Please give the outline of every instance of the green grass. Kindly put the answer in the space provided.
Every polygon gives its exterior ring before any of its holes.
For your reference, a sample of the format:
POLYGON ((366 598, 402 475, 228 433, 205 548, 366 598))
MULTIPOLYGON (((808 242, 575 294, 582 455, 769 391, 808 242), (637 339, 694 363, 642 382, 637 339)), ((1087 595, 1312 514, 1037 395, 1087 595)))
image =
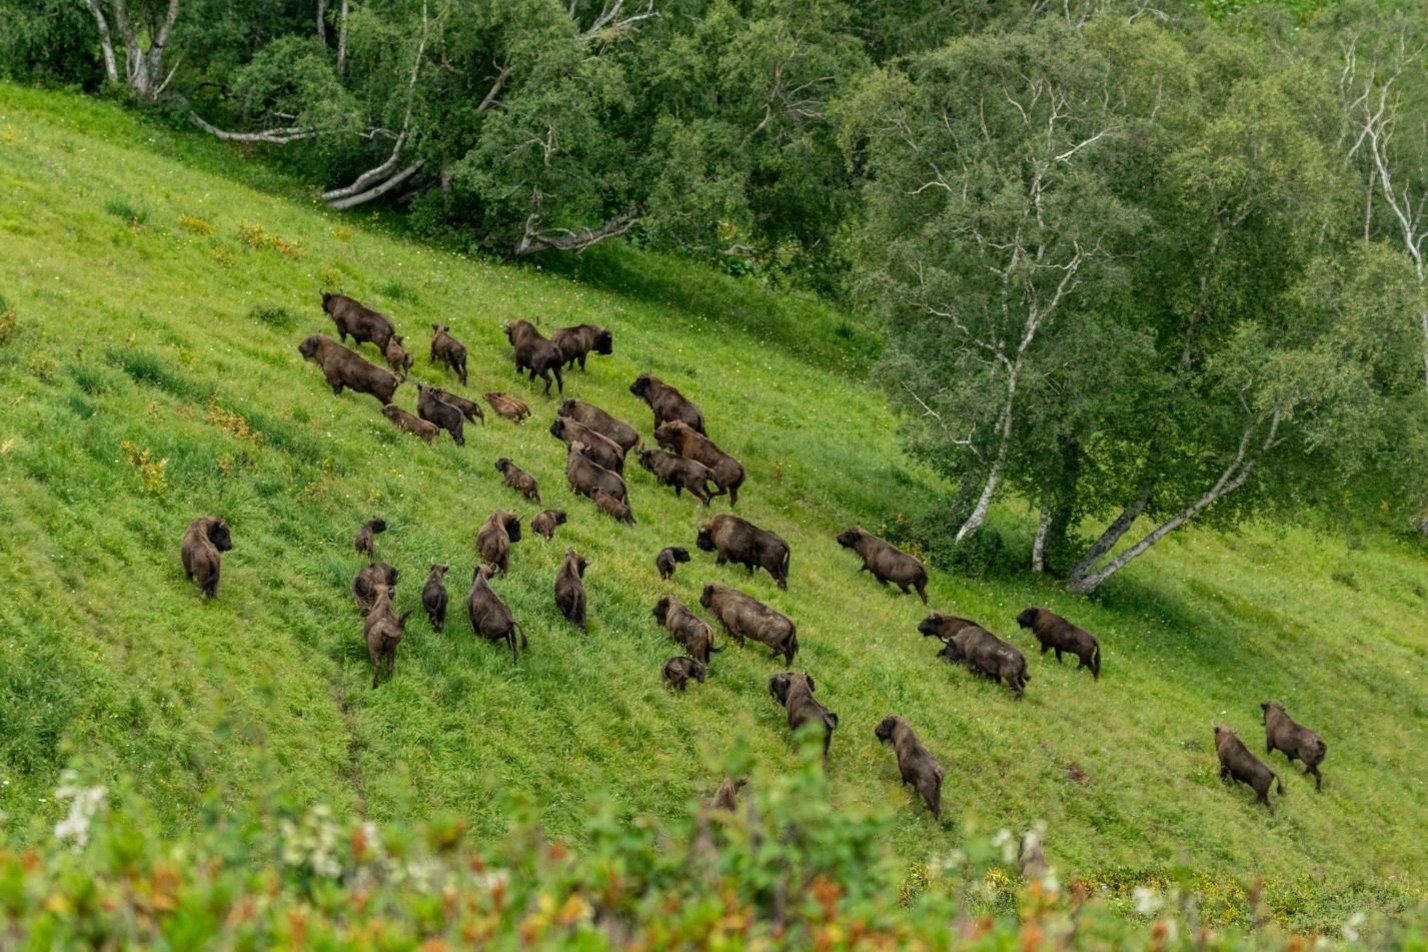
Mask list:
POLYGON ((665 591, 694 606, 705 580, 731 580, 794 617, 821 699, 842 717, 830 764, 830 802, 836 810, 893 810, 889 844, 908 864, 941 857, 971 833, 1048 821, 1047 854, 1067 877, 1120 890, 1184 865, 1243 917, 1241 882, 1262 875, 1270 910, 1295 927, 1334 926, 1354 910, 1422 897, 1421 831, 1428 819, 1422 728, 1428 667, 1422 549, 1386 539, 1357 550, 1305 530, 1254 528, 1234 538, 1193 531, 1174 536, 1085 601, 1033 577, 974 579, 934 572, 931 607, 979 618, 1029 654, 1032 677, 1026 701, 941 663, 915 629, 924 606, 879 588, 832 537, 854 521, 876 531, 926 511, 947 489, 901 451, 885 400, 860 378, 876 351, 876 334, 824 308, 641 254, 606 249, 568 276, 485 264, 387 236, 364 216, 326 213, 301 186, 200 139, 151 127, 104 103, 0 85, 0 291, 16 318, 0 356, 0 774, 1 843, 34 841, 58 818, 51 790, 71 760, 94 776, 126 775, 172 834, 201 812, 207 790, 244 801, 277 769, 304 798, 380 820, 456 812, 480 838, 506 830, 505 793, 529 795, 546 831, 580 842, 591 795, 606 794, 624 815, 674 816, 718 786, 716 767, 732 749, 779 770, 797 763, 783 718, 763 685, 776 666, 755 649, 719 654, 710 681, 676 697, 659 685, 659 664, 676 652, 649 613, 665 591), (501 325, 522 317, 545 329, 590 320, 613 328, 616 352, 569 376, 567 389, 650 431, 650 411, 626 391, 637 372, 651 370, 701 402, 713 437, 749 467, 739 513, 786 536, 793 550, 789 592, 697 553, 671 584, 660 583, 651 560, 663 545, 691 545, 704 510, 657 487, 633 462, 629 477, 637 526, 617 526, 564 487, 562 446, 546 432, 556 402, 514 376, 501 325), (520 428, 499 419, 428 447, 388 425, 367 395, 332 396, 295 344, 332 326, 319 307, 321 289, 335 287, 391 314, 416 358, 412 377, 470 394, 501 388, 528 400, 535 416, 520 428), (477 525, 493 508, 534 509, 502 486, 492 461, 506 455, 539 479, 546 502, 571 513, 553 543, 523 539, 497 588, 532 637, 521 662, 471 636, 463 611, 477 525), (429 562, 449 561, 452 613, 444 636, 414 615, 391 682, 374 691, 349 592, 356 528, 379 512, 390 523, 376 550, 402 570, 398 608, 415 608, 429 562), (1288 791, 1272 817, 1217 779, 1210 723, 1229 723, 1257 749, 1260 701, 1272 697, 1327 736, 1323 794, 1274 755, 1288 791), (943 829, 918 807, 871 730, 890 711, 905 715, 947 768, 943 829), (1102 681, 1040 658, 1012 618, 1031 602, 1062 612, 1099 634, 1105 655, 1102 681), (179 568, 178 541, 189 520, 221 512, 234 528, 217 601, 203 602, 179 568), (568 544, 587 555, 591 630, 584 638, 562 622, 551 599, 552 576, 568 544), (469 346, 470 388, 425 360, 430 323, 446 323, 469 346), (139 224, 106 210, 117 195, 146 212, 139 224), (242 239, 253 224, 301 253, 242 239))

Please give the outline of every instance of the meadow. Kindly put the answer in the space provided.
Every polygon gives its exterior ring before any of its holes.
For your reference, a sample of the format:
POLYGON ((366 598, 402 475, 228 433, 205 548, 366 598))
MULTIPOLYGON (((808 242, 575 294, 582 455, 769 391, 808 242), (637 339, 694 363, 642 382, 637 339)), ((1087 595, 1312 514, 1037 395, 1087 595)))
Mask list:
MULTIPOLYGON (((932 572, 929 607, 877 585, 833 539, 848 524, 895 534, 950 490, 903 451, 883 395, 866 377, 876 351, 876 329, 816 303, 621 247, 549 270, 487 262, 400 239, 380 219, 329 212, 278 169, 91 99, 0 85, 0 313, 8 314, 0 361, 0 845, 40 843, 63 811, 52 795, 62 769, 130 787, 152 804, 155 827, 175 837, 218 801, 245 804, 277 782, 299 801, 379 822, 458 816, 477 840, 503 835, 519 802, 552 838, 587 842, 592 801, 618 819, 681 816, 732 768, 765 775, 798 770, 799 755, 764 684, 779 663, 728 642, 707 683, 673 695, 659 684, 660 663, 677 652, 649 611, 663 593, 694 607, 707 580, 734 583, 796 619, 802 650, 793 667, 815 674, 820 699, 840 716, 825 789, 830 811, 889 816, 887 848, 913 872, 975 837, 1047 823, 1046 854, 1060 872, 1127 904, 1134 885, 1162 885, 1179 869, 1234 920, 1257 876, 1270 913, 1292 929, 1332 928, 1357 911, 1408 909, 1426 895, 1420 831, 1428 824, 1424 546, 1404 538, 1260 525, 1231 536, 1193 529, 1173 537, 1085 600, 1029 574, 932 572), (502 324, 523 317, 546 331, 587 320, 613 329, 616 351, 566 376, 566 389, 651 433, 651 413, 627 388, 642 370, 661 376, 703 406, 711 436, 748 468, 737 512, 792 544, 789 591, 697 551, 670 584, 659 581, 652 558, 665 545, 692 546, 697 525, 715 511, 660 487, 631 460, 627 472, 636 525, 616 525, 564 485, 564 446, 547 432, 557 401, 513 373, 502 324), (469 395, 503 389, 529 402, 534 416, 520 427, 489 414, 459 448, 443 435, 431 447, 393 428, 366 394, 333 395, 295 347, 308 333, 333 331, 319 304, 322 289, 343 291, 391 315, 415 356, 412 378, 469 395), (521 659, 472 637, 463 612, 477 526, 492 509, 536 510, 503 485, 492 464, 505 455, 527 470, 570 519, 550 544, 530 535, 515 545, 510 576, 492 583, 531 635, 521 659), (1253 751, 1262 743, 1259 701, 1275 698, 1328 740, 1322 793, 1277 754, 1268 759, 1288 790, 1271 815, 1218 777, 1210 724, 1235 726, 1253 751), (348 584, 364 561, 351 548, 359 524, 378 513, 389 522, 376 553, 399 568, 398 610, 415 609, 391 681, 375 690, 348 584), (975 618, 1022 648, 1032 665, 1026 700, 941 662, 915 627, 930 608, 975 618), (942 826, 918 805, 872 728, 892 712, 905 716, 947 769, 942 826), (1028 604, 1045 605, 1097 633, 1104 653, 1101 680, 1040 655, 1013 617, 1028 604), (179 538, 191 518, 222 513, 234 531, 216 601, 203 601, 178 565, 179 538), (589 635, 565 625, 551 599, 552 578, 567 545, 588 557, 589 635), (470 387, 425 359, 430 324, 446 323, 469 350, 470 387), (448 631, 434 634, 418 608, 429 563, 450 563, 448 631)), ((395 402, 414 410, 415 386, 405 383, 395 402)), ((1008 546, 1030 550, 1007 516, 1008 546)))

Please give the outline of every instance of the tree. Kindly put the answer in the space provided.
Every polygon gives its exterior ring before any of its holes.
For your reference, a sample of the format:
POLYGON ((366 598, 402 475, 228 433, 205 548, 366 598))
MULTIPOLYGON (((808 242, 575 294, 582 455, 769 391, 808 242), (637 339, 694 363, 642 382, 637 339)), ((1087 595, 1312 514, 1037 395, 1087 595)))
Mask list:
POLYGON ((106 78, 112 85, 121 83, 114 41, 116 35, 121 43, 124 54, 124 71, 122 83, 141 100, 153 100, 160 96, 173 76, 173 70, 165 73, 165 55, 169 39, 180 12, 180 0, 167 0, 166 4, 148 0, 137 0, 131 9, 128 0, 84 0, 97 25, 106 78))

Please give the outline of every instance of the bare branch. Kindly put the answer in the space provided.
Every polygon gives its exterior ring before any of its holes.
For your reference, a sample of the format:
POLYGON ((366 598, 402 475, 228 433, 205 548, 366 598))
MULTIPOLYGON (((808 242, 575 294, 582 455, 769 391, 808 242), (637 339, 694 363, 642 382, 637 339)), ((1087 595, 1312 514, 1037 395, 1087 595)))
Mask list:
POLYGON ((245 133, 237 133, 224 130, 210 124, 191 109, 188 115, 191 122, 217 138, 226 141, 254 143, 259 142, 278 144, 285 144, 318 136, 322 130, 299 127, 288 127, 245 133))
POLYGON ((641 206, 636 205, 596 228, 586 228, 575 230, 556 228, 542 232, 537 230, 539 219, 537 213, 532 213, 528 218, 523 235, 514 250, 514 256, 521 257, 547 250, 575 251, 580 252, 605 239, 626 233, 640 222, 641 206))
POLYGON ((328 207, 337 210, 344 210, 376 199, 403 183, 418 171, 425 163, 425 159, 419 159, 401 171, 372 188, 362 193, 328 202, 328 207))

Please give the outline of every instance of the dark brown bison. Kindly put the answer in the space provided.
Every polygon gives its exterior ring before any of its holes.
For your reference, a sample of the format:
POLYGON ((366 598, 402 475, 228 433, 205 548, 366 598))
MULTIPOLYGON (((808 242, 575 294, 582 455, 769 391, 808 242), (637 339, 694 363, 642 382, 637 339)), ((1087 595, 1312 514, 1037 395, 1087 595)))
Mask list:
POLYGON ((334 394, 341 394, 344 387, 374 396, 384 405, 390 403, 399 383, 396 375, 367 361, 351 350, 322 334, 312 334, 297 347, 303 358, 313 362, 319 366, 334 394))
POLYGON ((737 806, 737 792, 747 786, 747 778, 741 777, 736 779, 726 776, 717 791, 710 805, 711 809, 733 812, 737 806))
POLYGON ((520 320, 506 324, 505 332, 514 349, 516 373, 529 370, 529 379, 533 382, 538 374, 545 382, 544 394, 548 396, 552 372, 559 391, 563 395, 562 365, 563 361, 560 350, 528 321, 520 320))
POLYGON ((700 604, 718 619, 727 634, 735 638, 743 648, 747 637, 764 644, 772 649, 771 659, 783 655, 785 663, 790 665, 798 650, 796 626, 791 619, 744 592, 721 583, 714 582, 706 585, 700 597, 700 604))
POLYGON ((567 398, 561 404, 557 412, 559 416, 577 421, 611 439, 626 453, 639 443, 639 434, 633 426, 611 415, 599 407, 574 398, 567 398))
POLYGON ((554 589, 555 602, 565 618, 584 632, 586 629, 586 595, 582 579, 588 562, 572 548, 567 548, 564 558, 555 578, 554 589))
POLYGON ((379 585, 384 585, 393 590, 397 584, 399 572, 394 566, 384 562, 372 562, 355 574, 351 584, 351 592, 357 609, 365 615, 371 609, 375 596, 375 588, 379 585))
POLYGON ((493 642, 505 641, 509 645, 514 661, 518 660, 518 653, 516 635, 520 634, 520 649, 528 648, 528 642, 523 627, 516 622, 509 608, 489 586, 491 567, 487 565, 479 565, 475 571, 467 602, 468 612, 475 635, 493 642))
POLYGON ((1266 736, 1267 755, 1277 749, 1285 754, 1291 764, 1297 758, 1305 764, 1306 773, 1316 777, 1316 791, 1321 789, 1322 777, 1318 768, 1326 753, 1326 744, 1318 733, 1293 721, 1279 702, 1267 701, 1261 703, 1266 736))
POLYGON ((232 550, 230 527, 221 516, 205 516, 192 521, 184 532, 181 543, 181 560, 187 579, 197 579, 202 595, 211 598, 216 597, 220 574, 220 552, 232 550))
POLYGON ((400 379, 406 379, 412 363, 412 358, 402 345, 404 340, 401 336, 393 334, 384 348, 384 357, 393 371, 398 374, 400 379))
POLYGON ((682 547, 666 547, 657 554, 655 563, 660 575, 661 579, 668 580, 674 576, 677 563, 687 563, 691 560, 688 550, 682 547))
POLYGON ((697 530, 696 545, 700 550, 715 552, 717 564, 722 565, 728 562, 745 565, 751 574, 754 568, 762 568, 769 572, 780 589, 786 589, 790 562, 790 551, 787 542, 775 533, 761 529, 746 520, 731 514, 719 514, 697 530))
POLYGON ((467 421, 474 423, 479 422, 484 425, 485 421, 484 414, 479 405, 474 401, 431 386, 429 390, 437 399, 454 407, 460 412, 467 421))
POLYGON ((688 400, 676 389, 648 373, 641 373, 628 388, 632 394, 645 400, 653 410, 655 427, 673 420, 683 421, 700 433, 705 433, 704 417, 698 406, 688 400))
POLYGON ((680 419, 659 425, 655 432, 656 441, 681 457, 701 463, 710 470, 710 479, 717 487, 717 495, 728 493, 731 507, 736 505, 739 490, 745 478, 745 469, 736 458, 720 449, 714 442, 680 419))
POLYGON ((1271 768, 1253 755, 1238 737, 1233 729, 1214 725, 1214 741, 1220 765, 1219 775, 1222 780, 1227 777, 1250 786, 1256 793, 1257 801, 1264 804, 1272 815, 1274 810, 1267 796, 1273 783, 1278 782, 1277 791, 1281 796, 1285 793, 1282 782, 1271 768))
POLYGON ((479 528, 476 541, 477 552, 482 560, 494 566, 502 575, 508 571, 511 544, 520 540, 520 517, 511 511, 495 510, 487 518, 479 528))
POLYGON ((658 622, 666 627, 674 641, 682 646, 692 658, 706 665, 710 662, 711 653, 722 650, 713 647, 713 630, 708 624, 688 610, 678 599, 671 596, 662 596, 655 605, 652 614, 658 622))
POLYGON ((1015 617, 1021 628, 1031 628, 1041 646, 1042 656, 1049 650, 1054 650, 1057 662, 1061 662, 1063 651, 1076 655, 1079 660, 1078 668, 1090 668, 1094 680, 1098 680, 1100 667, 1100 649, 1096 638, 1083 629, 1071 623, 1062 617, 1043 608, 1033 606, 1025 609, 1015 617))
POLYGON ((601 489, 622 502, 628 498, 627 487, 620 475, 598 464, 583 453, 586 444, 577 440, 570 444, 567 455, 566 468, 566 476, 571 489, 578 494, 593 497, 596 490, 601 489))
POLYGON ((557 348, 568 370, 573 368, 578 360, 581 371, 586 370, 586 360, 589 353, 593 352, 600 355, 611 355, 613 351, 613 339, 610 330, 594 324, 586 323, 558 329, 552 334, 551 341, 557 348))
POLYGON ((335 323, 341 341, 345 343, 346 337, 351 335, 355 343, 371 342, 381 351, 385 352, 389 341, 395 332, 392 322, 384 315, 347 296, 323 291, 322 296, 323 309, 335 323))
POLYGON ((393 676, 397 646, 403 637, 405 625, 412 612, 403 613, 398 619, 391 601, 391 589, 385 585, 379 584, 374 587, 373 605, 364 619, 364 636, 373 670, 373 689, 377 687, 384 664, 388 681, 393 676))
POLYGON ((518 424, 531 415, 527 405, 520 399, 501 392, 486 392, 483 396, 496 414, 518 424))
POLYGON ((708 666, 692 658, 681 656, 668 659, 662 667, 662 678, 669 688, 685 691, 688 680, 693 679, 702 684, 707 680, 708 666))
POLYGON ((430 349, 430 359, 431 363, 445 362, 457 375, 460 382, 464 387, 467 383, 467 352, 465 346, 451 335, 448 326, 433 323, 432 325, 433 336, 430 349))
POLYGON ((374 535, 387 531, 387 525, 384 519, 380 517, 374 517, 363 524, 356 535, 354 542, 356 551, 360 554, 364 554, 375 559, 374 547, 374 535))
POLYGON ((875 729, 875 736, 879 741, 893 745, 902 780, 916 790, 936 820, 940 822, 940 801, 944 770, 937 760, 920 741, 906 720, 896 715, 889 715, 882 720, 875 729))
POLYGON ((910 586, 916 589, 923 603, 927 603, 926 585, 927 581, 927 572, 921 561, 897 548, 883 539, 869 533, 860 526, 854 525, 838 535, 837 540, 842 547, 852 549, 862 558, 863 564, 859 571, 869 571, 883 586, 891 582, 899 587, 903 594, 908 594, 910 586))
POLYGON ((503 474, 506 485, 514 489, 530 501, 541 504, 541 499, 537 482, 533 476, 521 469, 508 458, 502 457, 495 462, 494 468, 503 474))
POLYGON ((636 521, 633 515, 631 507, 625 502, 612 496, 603 489, 597 488, 591 497, 600 511, 620 522, 633 525, 636 521))
POLYGON ((464 445, 464 417, 461 411, 454 406, 438 398, 431 389, 423 385, 418 385, 418 400, 417 404, 418 414, 421 418, 448 432, 457 445, 464 445))
POLYGON ((448 595, 443 582, 449 565, 441 563, 432 563, 421 593, 422 602, 434 631, 443 632, 448 602, 448 595))
POLYGON ((584 446, 583 454, 597 464, 618 474, 622 474, 625 457, 625 452, 621 446, 598 431, 571 418, 557 416, 550 427, 550 433, 570 446, 573 442, 581 442, 584 446))
POLYGON ((677 498, 685 488, 706 506, 710 503, 712 494, 708 486, 713 477, 712 472, 702 463, 657 450, 645 449, 639 452, 640 465, 653 474, 661 484, 673 487, 677 498))
POLYGON ((823 758, 827 761, 832 733, 838 726, 838 715, 828 710, 812 696, 816 687, 813 678, 806 673, 784 672, 773 675, 768 682, 770 694, 777 702, 786 708, 789 726, 796 732, 805 724, 817 724, 823 735, 823 758))
POLYGON ((541 536, 547 541, 551 540, 557 526, 565 524, 567 520, 566 511, 559 509, 547 509, 533 516, 530 521, 531 531, 541 536))
POLYGON ((1025 658, 1019 650, 980 626, 960 618, 932 613, 918 627, 923 634, 941 638, 945 644, 939 656, 951 663, 958 663, 995 681, 1005 680, 1018 699, 1023 699, 1026 684, 1030 679, 1025 658))
POLYGON ((383 406, 381 414, 400 429, 417 436, 430 445, 441 430, 436 424, 422 419, 394 404, 388 403, 383 406))

